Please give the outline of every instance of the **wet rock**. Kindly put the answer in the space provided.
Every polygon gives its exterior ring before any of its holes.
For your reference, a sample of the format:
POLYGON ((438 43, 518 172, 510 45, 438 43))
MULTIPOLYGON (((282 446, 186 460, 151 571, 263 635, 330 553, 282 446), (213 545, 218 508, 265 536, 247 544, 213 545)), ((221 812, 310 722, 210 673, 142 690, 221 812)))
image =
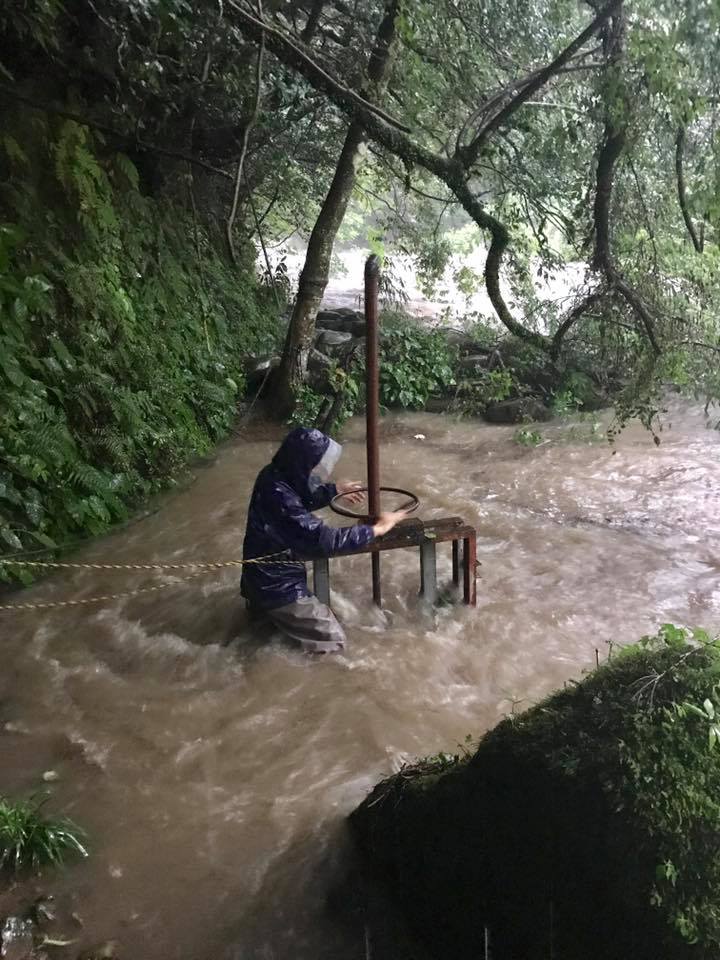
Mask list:
POLYGON ((280 363, 280 357, 276 356, 268 356, 260 358, 251 358, 246 367, 246 383, 248 393, 253 394, 259 390, 269 371, 276 369, 280 363))
POLYGON ((4 921, 0 930, 0 956, 5 960, 37 960, 37 955, 34 948, 34 925, 31 919, 23 919, 17 916, 9 916, 4 921))
POLYGON ((432 396, 427 399, 424 409, 430 413, 441 414, 449 412, 452 408, 454 403, 454 397, 450 395, 446 396, 432 396))
POLYGON ((470 374, 487 367, 489 356, 488 354, 470 354, 460 358, 457 365, 459 372, 465 374, 470 374))
POLYGON ((308 361, 308 369, 312 372, 326 371, 334 365, 333 359, 326 354, 316 349, 312 349, 308 361))
POLYGON ((444 329, 440 327, 440 331, 444 336, 449 345, 455 349, 462 355, 481 355, 487 358, 493 351, 473 338, 469 333, 452 328, 444 329))
POLYGON ((350 818, 353 831, 390 901, 400 906, 409 928, 432 958, 546 960, 550 954, 558 960, 715 960, 720 940, 717 880, 717 789, 720 755, 701 744, 695 730, 665 732, 661 741, 662 720, 676 703, 701 703, 720 665, 717 650, 682 645, 650 651, 636 647, 522 714, 509 717, 481 738, 473 756, 463 752, 420 760, 377 786, 350 818), (665 676, 672 672, 672 684, 651 689, 659 701, 653 708, 636 693, 649 678, 665 676), (700 920, 690 943, 677 919, 677 910, 700 920), (662 883, 663 897, 653 904, 650 893, 662 883), (548 951, 548 929, 553 936, 553 949, 548 951))
POLYGON ((524 397, 489 405, 484 412, 484 418, 489 422, 499 424, 515 424, 536 421, 549 421, 552 417, 552 413, 538 398, 524 397))
POLYGON ((347 332, 356 337, 364 337, 366 332, 366 324, 363 315, 355 311, 338 309, 337 311, 319 311, 316 320, 316 326, 318 330, 329 330, 342 333, 347 332))
POLYGON ((352 334, 348 331, 321 330, 318 334, 316 342, 318 349, 325 353, 331 353, 341 351, 349 346, 353 338, 352 334))
POLYGON ((319 311, 316 318, 316 328, 326 330, 342 331, 346 329, 348 318, 334 311, 319 311))
POLYGON ((329 371, 335 366, 335 362, 332 358, 318 350, 312 348, 308 361, 308 382, 310 387, 315 390, 321 392, 327 389, 328 385, 329 371))
POLYGON ((40 896, 35 902, 32 907, 30 913, 32 919, 36 924, 40 926, 54 922, 58 918, 53 896, 40 896))
POLYGON ((365 323, 363 315, 355 310, 348 310, 340 308, 336 310, 320 310, 315 321, 315 325, 325 330, 349 330, 354 323, 365 323))

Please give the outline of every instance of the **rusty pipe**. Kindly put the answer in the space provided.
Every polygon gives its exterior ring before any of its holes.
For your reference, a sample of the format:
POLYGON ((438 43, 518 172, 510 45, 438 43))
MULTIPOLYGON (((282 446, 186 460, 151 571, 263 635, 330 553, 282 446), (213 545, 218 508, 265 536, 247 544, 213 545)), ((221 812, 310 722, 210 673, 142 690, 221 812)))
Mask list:
MULTIPOLYGON (((368 507, 370 522, 374 523, 380 516, 379 422, 379 358, 378 303, 380 268, 379 258, 373 254, 366 261, 364 274, 365 288, 366 350, 366 432, 368 507)), ((375 551, 372 555, 372 574, 373 600, 376 606, 381 606, 380 555, 375 551)))
POLYGON ((379 258, 373 254, 367 259, 365 267, 365 307, 366 329, 366 431, 368 494, 368 509, 371 522, 375 522, 380 514, 379 426, 379 356, 378 313, 379 269, 379 258))

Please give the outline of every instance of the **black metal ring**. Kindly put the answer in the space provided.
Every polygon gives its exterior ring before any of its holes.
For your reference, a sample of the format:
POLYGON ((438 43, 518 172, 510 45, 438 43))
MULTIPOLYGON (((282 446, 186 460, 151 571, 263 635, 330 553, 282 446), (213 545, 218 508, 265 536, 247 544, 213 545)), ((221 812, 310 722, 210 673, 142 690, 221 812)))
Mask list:
MULTIPOLYGON (((336 501, 348 496, 352 493, 356 493, 367 492, 368 487, 360 487, 347 493, 338 494, 331 500, 330 505, 331 509, 337 514, 354 519, 369 519, 369 514, 359 514, 338 505, 336 501)), ((407 501, 397 508, 398 511, 402 511, 408 513, 414 512, 419 507, 419 498, 411 492, 400 488, 386 487, 380 487, 380 491, 401 494, 408 497, 407 501)))

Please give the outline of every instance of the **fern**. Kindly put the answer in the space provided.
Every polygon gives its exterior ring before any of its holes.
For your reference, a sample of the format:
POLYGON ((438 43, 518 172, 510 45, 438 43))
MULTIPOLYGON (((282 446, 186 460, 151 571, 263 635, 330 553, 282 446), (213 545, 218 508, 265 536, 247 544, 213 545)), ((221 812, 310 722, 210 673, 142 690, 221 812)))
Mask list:
POLYGON ((277 317, 251 273, 230 270, 206 233, 200 235, 202 265, 198 264, 193 225, 184 210, 159 204, 139 192, 137 170, 126 156, 108 151, 100 138, 70 121, 59 124, 34 116, 17 128, 7 124, 0 143, 0 208, 15 220, 0 227, 0 485, 0 536, 3 551, 54 547, 80 535, 100 533, 125 515, 138 500, 167 483, 194 453, 205 451, 228 430, 243 383, 244 356, 266 349, 278 339, 277 317), (206 324, 213 344, 208 352, 206 324))

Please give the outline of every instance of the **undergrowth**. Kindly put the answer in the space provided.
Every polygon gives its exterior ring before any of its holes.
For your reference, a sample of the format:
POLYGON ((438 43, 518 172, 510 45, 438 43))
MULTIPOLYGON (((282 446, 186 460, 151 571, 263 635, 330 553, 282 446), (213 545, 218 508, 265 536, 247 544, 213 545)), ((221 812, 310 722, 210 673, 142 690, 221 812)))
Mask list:
POLYGON ((109 149, 102 137, 69 120, 47 120, 34 117, 7 117, 0 139, 0 388, 4 401, 0 410, 0 544, 6 554, 48 547, 99 533, 126 516, 131 506, 172 480, 189 457, 205 452, 228 431, 245 386, 243 362, 248 353, 266 350, 277 337, 277 311, 255 279, 250 250, 240 272, 219 255, 209 233, 182 207, 144 195, 136 168, 127 156, 109 149))
POLYGON ((18 873, 24 870, 33 870, 45 865, 60 866, 69 855, 87 856, 83 832, 69 819, 46 816, 42 811, 43 803, 36 800, 14 801, 0 797, 0 870, 18 873))

